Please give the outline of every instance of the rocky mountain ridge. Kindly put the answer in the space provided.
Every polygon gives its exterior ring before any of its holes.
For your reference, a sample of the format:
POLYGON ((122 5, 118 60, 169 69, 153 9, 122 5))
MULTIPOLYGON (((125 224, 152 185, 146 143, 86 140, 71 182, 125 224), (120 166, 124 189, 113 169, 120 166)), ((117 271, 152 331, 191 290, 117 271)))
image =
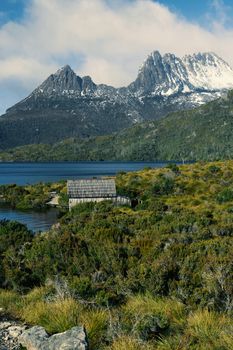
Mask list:
POLYGON ((178 58, 173 54, 166 54, 163 56, 157 51, 155 51, 146 59, 139 71, 137 79, 128 87, 139 96, 148 95, 157 96, 155 95, 170 96, 179 93, 185 93, 211 91, 219 91, 223 89, 227 89, 232 88, 233 71, 228 64, 214 53, 200 53, 192 55, 187 55, 182 58, 178 58))
POLYGON ((137 98, 161 96, 166 97, 179 94, 198 93, 205 93, 203 99, 205 101, 207 92, 215 97, 215 92, 222 92, 222 90, 233 88, 233 70, 225 61, 213 53, 200 53, 192 55, 186 55, 182 59, 177 57, 173 54, 165 54, 163 57, 157 50, 149 55, 140 68, 136 80, 126 87, 120 88, 116 88, 103 84, 96 85, 90 76, 80 77, 67 65, 58 70, 55 74, 51 74, 48 78, 25 99, 6 111, 9 112, 18 109, 28 109, 28 100, 35 96, 39 97, 66 96, 71 99, 75 97, 79 98, 90 97, 96 98, 101 97, 123 102, 123 98, 137 98))
POLYGON ((157 50, 147 57, 140 69, 136 80, 127 87, 116 88, 103 84, 95 84, 89 76, 80 77, 67 65, 60 69, 56 73, 51 75, 26 98, 7 110, 6 114, 0 117, 0 149, 4 149, 25 144, 42 143, 52 143, 70 137, 84 137, 110 134, 144 121, 158 119, 174 111, 192 108, 217 98, 225 94, 226 90, 233 87, 233 70, 226 62, 213 53, 194 54, 179 58, 172 54, 161 55, 157 50))

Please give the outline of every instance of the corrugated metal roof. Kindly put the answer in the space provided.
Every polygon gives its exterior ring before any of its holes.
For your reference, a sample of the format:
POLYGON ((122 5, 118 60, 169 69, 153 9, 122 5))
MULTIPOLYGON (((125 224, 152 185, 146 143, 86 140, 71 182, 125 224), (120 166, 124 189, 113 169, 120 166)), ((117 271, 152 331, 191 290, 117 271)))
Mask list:
POLYGON ((111 179, 86 179, 84 180, 68 180, 67 185, 67 192, 69 197, 72 198, 101 198, 116 197, 116 189, 115 180, 111 179))

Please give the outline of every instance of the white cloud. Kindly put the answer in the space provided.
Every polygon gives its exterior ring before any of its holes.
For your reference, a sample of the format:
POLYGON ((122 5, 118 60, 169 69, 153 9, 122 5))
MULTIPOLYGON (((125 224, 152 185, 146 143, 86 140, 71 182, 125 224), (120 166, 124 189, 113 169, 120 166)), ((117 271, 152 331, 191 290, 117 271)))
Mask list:
MULTIPOLYGON (((136 76, 138 67, 150 52, 154 50, 159 50, 163 53, 172 52, 180 56, 198 51, 214 51, 233 65, 233 51, 232 47, 233 31, 224 27, 226 20, 226 12, 220 0, 212 1, 215 8, 221 9, 219 19, 209 17, 210 29, 202 28, 199 24, 190 23, 158 2, 149 0, 82 0, 29 0, 23 20, 18 23, 10 22, 0 28, 0 89, 4 89, 4 85, 7 81, 7 86, 15 82, 18 87, 23 86, 18 91, 18 98, 23 98, 23 94, 27 93, 61 65, 70 63, 78 75, 91 75, 94 81, 119 86, 130 83, 136 76)), ((14 93, 11 103, 15 102, 16 97, 14 93)), ((10 102, 10 96, 6 101, 10 102)))

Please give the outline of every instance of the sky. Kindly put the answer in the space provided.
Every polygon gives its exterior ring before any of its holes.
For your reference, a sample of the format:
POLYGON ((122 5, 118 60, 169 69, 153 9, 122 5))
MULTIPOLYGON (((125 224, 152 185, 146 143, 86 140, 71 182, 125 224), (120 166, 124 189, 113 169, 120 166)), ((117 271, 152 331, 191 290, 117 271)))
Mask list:
POLYGON ((104 83, 118 87, 127 85, 135 79, 140 65, 152 51, 158 50, 163 54, 167 52, 173 53, 181 57, 188 53, 214 51, 233 67, 233 0, 0 0, 0 114, 15 103, 25 97, 43 81, 48 76, 64 65, 69 64, 79 76, 90 75, 96 83, 104 83))

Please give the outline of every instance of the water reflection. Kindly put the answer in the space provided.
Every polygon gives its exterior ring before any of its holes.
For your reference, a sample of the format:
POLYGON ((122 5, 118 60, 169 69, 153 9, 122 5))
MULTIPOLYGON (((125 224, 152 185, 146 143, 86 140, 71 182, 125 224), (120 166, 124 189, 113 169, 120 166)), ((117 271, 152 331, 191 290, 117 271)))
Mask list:
POLYGON ((57 222, 58 215, 59 211, 57 209, 53 208, 52 208, 47 211, 21 211, 13 209, 7 208, 0 208, 0 220, 7 219, 5 220, 17 221, 24 224, 28 226, 28 228, 34 231, 34 232, 45 231, 49 229, 53 224, 57 222))

